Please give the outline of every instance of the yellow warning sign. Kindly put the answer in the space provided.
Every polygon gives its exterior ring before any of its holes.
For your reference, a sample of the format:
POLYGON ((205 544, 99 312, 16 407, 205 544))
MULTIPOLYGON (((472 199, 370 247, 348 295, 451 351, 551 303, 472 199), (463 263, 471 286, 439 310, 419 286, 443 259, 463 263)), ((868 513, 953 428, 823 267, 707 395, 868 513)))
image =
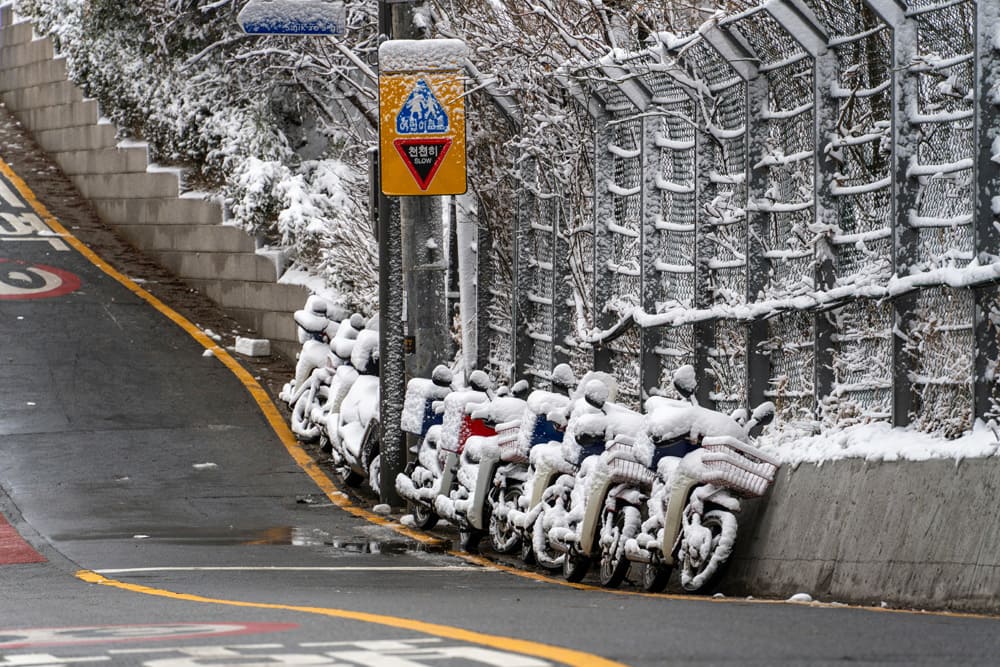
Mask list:
POLYGON ((464 82, 460 71, 431 71, 382 74, 379 79, 380 109, 381 186, 384 194, 389 196, 428 195, 458 195, 467 191, 466 164, 466 132, 464 94, 464 82))

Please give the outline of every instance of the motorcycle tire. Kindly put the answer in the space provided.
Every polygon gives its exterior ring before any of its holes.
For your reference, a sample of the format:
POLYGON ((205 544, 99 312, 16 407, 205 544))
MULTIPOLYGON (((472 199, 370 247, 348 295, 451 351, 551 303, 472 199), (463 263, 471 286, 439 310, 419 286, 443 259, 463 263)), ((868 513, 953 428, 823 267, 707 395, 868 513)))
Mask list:
POLYGON ((624 552, 624 545, 627 540, 635 536, 635 529, 639 521, 639 512, 637 508, 630 506, 626 506, 614 512, 605 512, 601 526, 602 546, 599 577, 602 586, 609 588, 617 588, 625 580, 631 565, 624 552), (610 543, 605 545, 603 537, 608 534, 611 538, 610 543))
POLYGON ((534 552, 531 536, 522 534, 520 537, 520 556, 525 565, 535 565, 537 562, 534 552))
POLYGON ((563 561, 563 575, 566 580, 572 583, 579 583, 584 579, 590 568, 591 562, 590 557, 572 552, 565 554, 563 561))
POLYGON ((346 468, 343 473, 343 480, 346 485, 352 488, 356 488, 362 485, 365 480, 364 476, 358 472, 350 468, 346 468))
POLYGON ((410 508, 410 512, 414 520, 415 527, 424 531, 432 529, 439 522, 439 516, 433 511, 423 505, 416 503, 411 503, 410 508))
POLYGON ((566 554, 551 548, 548 543, 547 537, 544 530, 544 524, 545 512, 544 511, 537 517, 533 526, 533 538, 532 549, 534 554, 536 565, 554 572, 562 568, 566 554), (543 545, 542 551, 534 547, 535 543, 543 545))
MULTIPOLYGON (((500 554, 513 554, 522 548, 522 537, 515 526, 507 519, 500 517, 494 506, 490 513, 489 532, 493 550, 500 554)), ((516 507, 522 492, 520 487, 512 486, 501 490, 490 499, 496 504, 502 504, 508 507, 516 507)))
POLYGON ((379 494, 381 482, 380 478, 381 470, 381 459, 380 454, 377 454, 367 467, 369 472, 368 477, 369 486, 374 493, 379 494))
POLYGON ((644 566, 641 585, 644 591, 652 593, 659 593, 665 590, 669 582, 672 572, 672 568, 658 563, 649 563, 644 566))
POLYGON ((729 560, 736 535, 737 523, 735 515, 728 510, 716 509, 705 512, 701 519, 701 526, 710 531, 711 539, 708 559, 696 560, 691 557, 687 548, 687 539, 682 536, 678 559, 682 588, 688 592, 711 592, 721 579, 729 560))

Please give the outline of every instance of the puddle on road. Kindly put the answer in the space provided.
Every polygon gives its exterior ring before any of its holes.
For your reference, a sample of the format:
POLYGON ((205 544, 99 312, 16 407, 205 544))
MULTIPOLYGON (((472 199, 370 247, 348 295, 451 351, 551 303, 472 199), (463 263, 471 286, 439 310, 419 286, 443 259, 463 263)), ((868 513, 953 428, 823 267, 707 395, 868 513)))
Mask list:
POLYGON ((168 531, 124 535, 120 534, 104 535, 91 533, 85 536, 59 536, 61 540, 135 539, 150 542, 204 546, 296 546, 354 555, 359 554, 445 553, 452 547, 447 541, 426 544, 415 541, 395 538, 383 539, 373 539, 367 536, 353 536, 347 537, 335 536, 321 529, 285 526, 278 526, 260 530, 231 530, 223 532, 199 528, 184 529, 172 528, 168 531))

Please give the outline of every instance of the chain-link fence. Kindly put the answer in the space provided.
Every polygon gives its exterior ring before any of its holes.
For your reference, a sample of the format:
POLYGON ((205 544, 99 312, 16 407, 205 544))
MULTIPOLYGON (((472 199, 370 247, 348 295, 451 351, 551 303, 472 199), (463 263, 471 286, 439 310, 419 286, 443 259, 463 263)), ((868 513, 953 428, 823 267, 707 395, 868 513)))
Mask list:
POLYGON ((1000 112, 1000 7, 970 0, 775 0, 731 3, 735 12, 687 37, 663 34, 649 50, 594 62, 565 76, 593 131, 592 188, 582 199, 558 190, 540 161, 522 158, 514 287, 514 373, 543 382, 553 363, 570 360, 615 374, 623 400, 636 406, 647 395, 668 391, 670 373, 680 365, 693 362, 702 374, 702 399, 726 410, 768 399, 776 402, 784 425, 807 432, 827 425, 886 419, 954 436, 971 426, 974 418, 997 415, 1000 248, 1000 112), (571 239, 589 214, 592 237, 571 239), (579 264, 591 260, 590 280, 580 279, 579 264))

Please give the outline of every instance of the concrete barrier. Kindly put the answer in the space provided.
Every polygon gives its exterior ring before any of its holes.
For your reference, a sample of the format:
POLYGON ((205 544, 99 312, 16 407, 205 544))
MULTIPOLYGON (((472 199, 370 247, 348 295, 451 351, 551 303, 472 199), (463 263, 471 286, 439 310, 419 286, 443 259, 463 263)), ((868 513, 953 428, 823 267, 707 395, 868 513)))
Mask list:
POLYGON ((894 462, 837 461, 821 465, 804 465, 783 468, 767 499, 750 501, 727 582, 736 593, 785 597, 804 591, 818 599, 877 606, 885 602, 893 606, 932 609, 968 610, 995 613, 1000 611, 1000 522, 996 521, 1000 474, 1000 459, 992 458, 960 461, 894 462))
POLYGON ((119 141, 117 127, 101 121, 97 102, 85 99, 82 90, 67 79, 66 61, 55 54, 51 40, 36 37, 30 22, 14 22, 10 6, 0 7, 0 99, 64 171, 104 221, 114 226, 132 243, 224 308, 229 314, 260 337, 269 338, 275 351, 293 360, 300 347, 291 313, 302 307, 309 293, 304 287, 277 284, 277 269, 271 259, 255 254, 255 241, 237 228, 224 225, 223 207, 215 200, 181 195, 180 172, 151 167, 145 144, 119 141))

